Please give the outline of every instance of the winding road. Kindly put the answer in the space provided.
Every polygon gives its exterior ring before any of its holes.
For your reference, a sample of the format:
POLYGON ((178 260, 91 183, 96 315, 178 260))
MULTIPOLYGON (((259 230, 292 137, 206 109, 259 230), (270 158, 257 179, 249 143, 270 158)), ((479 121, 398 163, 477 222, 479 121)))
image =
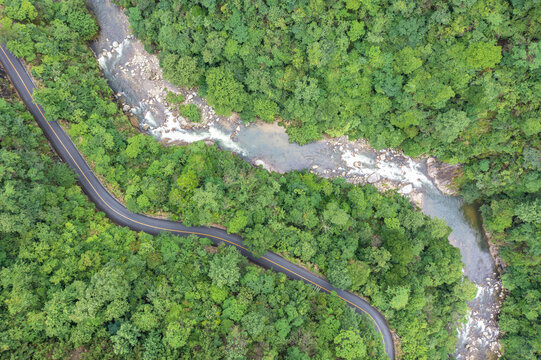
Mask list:
POLYGON ((209 227, 186 227, 181 223, 147 216, 130 212, 115 198, 110 194, 98 179, 62 127, 55 121, 46 121, 42 107, 35 103, 32 95, 35 85, 21 62, 3 46, 0 46, 0 60, 13 84, 31 113, 60 157, 75 171, 82 189, 96 205, 98 209, 102 211, 114 222, 119 225, 128 227, 136 231, 142 231, 153 235, 157 235, 162 232, 169 232, 181 236, 186 236, 192 234, 211 239, 215 245, 223 244, 236 247, 241 253, 251 261, 263 267, 283 273, 290 278, 303 281, 317 287, 321 292, 334 293, 343 300, 358 313, 368 315, 372 320, 377 331, 381 334, 386 353, 391 360, 395 360, 395 352, 393 340, 390 329, 383 315, 366 301, 351 293, 335 288, 326 280, 317 276, 303 268, 291 263, 273 252, 268 252, 260 257, 255 257, 244 244, 240 235, 228 234, 225 230, 209 227))

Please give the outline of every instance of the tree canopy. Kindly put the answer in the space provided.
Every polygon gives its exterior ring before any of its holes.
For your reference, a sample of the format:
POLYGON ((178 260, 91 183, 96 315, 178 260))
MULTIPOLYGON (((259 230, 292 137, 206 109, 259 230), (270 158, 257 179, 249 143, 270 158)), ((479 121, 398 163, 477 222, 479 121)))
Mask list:
MULTIPOLYGON (((502 284, 510 291, 500 317, 506 358, 536 359, 539 355, 539 211, 541 180, 539 102, 539 2, 386 2, 342 1, 261 2, 123 1, 137 35, 159 52, 165 75, 178 84, 198 87, 222 114, 237 110, 247 122, 257 116, 266 121, 283 118, 294 141, 307 142, 324 134, 368 138, 374 147, 399 146, 411 155, 431 154, 451 163, 463 162, 462 174, 456 182, 467 202, 480 201, 485 227, 491 232, 507 265, 502 284)), ((447 244, 448 227, 421 214, 396 193, 378 193, 375 188, 350 185, 339 179, 330 182, 305 172, 274 174, 252 167, 231 154, 203 144, 165 148, 146 135, 136 135, 116 105, 86 42, 96 35, 97 26, 81 0, 43 1, 3 0, 0 35, 12 52, 28 61, 38 85, 35 96, 49 119, 67 120, 68 133, 110 189, 130 210, 168 215, 189 225, 219 223, 244 236, 249 247, 257 254, 271 248, 329 278, 336 286, 361 293, 382 310, 401 339, 404 359, 446 359, 453 350, 456 322, 466 311, 465 301, 476 292, 471 283, 462 280, 459 251, 447 244)), ((75 347, 95 339, 109 339, 118 356, 144 348, 152 359, 165 351, 184 351, 197 342, 214 359, 219 353, 201 334, 202 318, 185 317, 181 309, 194 308, 199 284, 168 279, 178 268, 159 269, 160 259, 174 259, 183 248, 171 241, 156 242, 124 230, 112 230, 96 237, 97 225, 79 230, 83 222, 100 216, 71 201, 47 200, 59 192, 81 197, 68 170, 57 163, 45 171, 40 156, 20 155, 6 149, 39 143, 26 132, 6 121, 0 128, 5 173, 10 174, 30 160, 23 172, 24 191, 17 191, 13 180, 2 174, 2 232, 14 241, 2 242, 2 317, 9 349, 26 349, 35 331, 75 347), (147 298, 130 323, 108 320, 129 314, 134 268, 154 275, 140 278, 161 281, 147 298), (170 282, 179 284, 179 303, 169 304, 170 282), (54 230, 29 225, 37 217, 54 225, 54 230), (44 186, 45 174, 53 175, 55 188, 44 186), (48 262, 47 251, 59 252, 48 262), (71 248, 80 243, 82 254, 71 248), (153 323, 167 324, 158 331, 153 323), (18 209, 26 203, 30 213, 18 209), (92 248, 93 240, 104 247, 92 248), (20 327, 8 326, 26 320, 20 327)), ((245 356, 248 342, 265 353, 300 358, 311 354, 300 339, 283 351, 257 344, 272 326, 279 338, 305 339, 291 323, 252 308, 254 297, 241 291, 255 276, 244 279, 244 272, 210 276, 211 259, 175 265, 195 276, 202 270, 212 298, 227 316, 227 331, 220 336, 232 358, 245 356)), ((318 320, 319 338, 307 337, 306 342, 324 350, 322 357, 363 352, 347 342, 360 332, 351 327, 340 329, 335 320, 318 320)), ((368 351, 377 352, 377 345, 362 337, 368 351)), ((213 265, 215 270, 231 260, 225 255, 213 265)), ((271 281, 263 280, 266 285, 252 291, 264 295, 271 281)), ((200 245, 196 243, 186 255, 200 254, 200 245)), ((206 324, 215 321, 209 312, 204 312, 206 324)), ((43 354, 54 345, 43 340, 43 354)), ((7 118, 10 110, 3 104, 2 117, 7 118)), ((300 303, 288 309, 303 309, 300 303)))
MULTIPOLYGON (((337 297, 321 293, 299 281, 290 281, 283 275, 251 265, 233 248, 211 248, 208 241, 194 236, 182 238, 167 233, 155 237, 116 226, 94 207, 76 184, 74 174, 66 165, 55 161, 46 140, 23 105, 16 101, 0 99, 0 278, 0 357, 23 359, 191 359, 300 358, 337 358, 342 350, 331 341, 342 333, 353 332, 362 338, 365 353, 373 359, 386 359, 380 338, 370 319, 356 314, 337 297)), ((4 95, 10 90, 0 78, 0 87, 4 95)))

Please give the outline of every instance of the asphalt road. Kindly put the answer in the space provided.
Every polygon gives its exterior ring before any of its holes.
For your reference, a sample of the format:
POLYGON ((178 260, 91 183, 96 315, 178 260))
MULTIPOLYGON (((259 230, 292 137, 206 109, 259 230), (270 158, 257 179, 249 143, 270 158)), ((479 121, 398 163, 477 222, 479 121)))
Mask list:
POLYGON ((222 243, 236 248, 251 261, 263 267, 283 273, 290 278, 303 281, 316 287, 321 291, 328 293, 335 292, 337 296, 343 300, 358 313, 368 315, 372 320, 375 327, 382 337, 386 352, 391 360, 395 360, 395 351, 391 332, 385 318, 373 307, 366 301, 348 292, 335 288, 327 281, 269 251, 261 257, 256 257, 249 252, 243 242, 241 237, 216 228, 208 227, 185 227, 183 223, 149 217, 144 215, 130 212, 118 201, 111 195, 97 178, 62 127, 55 121, 47 121, 42 108, 34 102, 32 95, 35 86, 32 80, 19 60, 3 46, 0 46, 0 59, 9 77, 29 110, 58 154, 75 172, 83 190, 96 205, 98 209, 102 211, 114 222, 119 225, 128 227, 136 231, 141 231, 154 235, 164 232, 170 232, 180 236, 186 236, 192 234, 208 238, 218 245, 222 243))

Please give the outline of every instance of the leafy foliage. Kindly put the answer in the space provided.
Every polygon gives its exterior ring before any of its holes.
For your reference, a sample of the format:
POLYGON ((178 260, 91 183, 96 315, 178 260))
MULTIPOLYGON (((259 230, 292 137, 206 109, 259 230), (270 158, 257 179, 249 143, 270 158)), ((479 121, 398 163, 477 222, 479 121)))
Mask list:
POLYGON ((188 104, 180 109, 180 111, 181 115, 187 118, 192 122, 200 122, 201 118, 201 113, 199 108, 194 104, 188 104))
MULTIPOLYGON (((462 279, 459 251, 447 243, 448 228, 440 222, 430 219, 414 209, 407 200, 391 192, 380 195, 373 186, 354 186, 341 179, 329 181, 308 173, 270 174, 262 169, 252 167, 231 154, 200 143, 184 147, 163 147, 150 137, 129 130, 126 119, 111 100, 111 93, 85 43, 86 36, 73 31, 70 37, 55 37, 53 29, 59 25, 54 14, 62 12, 62 2, 36 2, 40 16, 36 23, 19 22, 12 25, 28 36, 7 45, 32 63, 32 74, 41 82, 35 99, 42 104, 49 118, 68 120, 70 136, 114 194, 125 202, 129 209, 142 212, 167 213, 189 225, 223 223, 231 231, 239 231, 256 255, 270 249, 303 261, 306 266, 317 269, 338 287, 358 291, 384 312, 401 338, 404 358, 419 359, 447 358, 454 348, 457 322, 466 311, 465 301, 471 293, 471 283, 462 279), (32 51, 19 52, 17 43, 32 51)), ((181 288, 188 302, 168 309, 166 300, 149 303, 153 308, 166 309, 167 324, 160 336, 156 329, 144 330, 143 322, 151 327, 157 318, 146 310, 130 321, 135 327, 114 322, 111 313, 129 314, 130 297, 115 298, 115 288, 126 289, 133 279, 131 270, 113 262, 107 267, 99 267, 91 283, 95 292, 103 284, 104 293, 84 292, 84 300, 89 304, 98 297, 99 313, 82 307, 76 316, 88 326, 78 326, 72 344, 84 344, 101 334, 92 324, 102 321, 112 322, 107 330, 116 337, 111 340, 120 353, 138 350, 133 341, 143 330, 149 334, 142 342, 151 354, 159 354, 162 345, 177 351, 196 343, 205 350, 214 351, 199 334, 197 318, 177 315, 182 306, 195 307, 191 302, 202 300, 193 293, 195 284, 181 288)), ((202 268, 210 279, 210 298, 223 305, 223 314, 238 325, 227 326, 227 347, 242 355, 247 341, 262 343, 272 323, 280 339, 300 335, 290 323, 270 320, 269 316, 248 306, 255 297, 243 295, 242 288, 233 300, 224 295, 224 289, 230 286, 249 286, 253 281, 235 273, 218 274, 222 264, 234 263, 226 257, 213 263, 210 274, 210 261, 199 267, 189 263, 177 263, 178 269, 164 271, 162 278, 185 270, 194 278, 202 268), (236 326, 246 330, 231 330, 236 326)), ((217 102, 224 113, 231 110, 250 114, 249 93, 233 71, 224 65, 205 72, 210 81, 205 91, 217 102)), ((333 320, 319 322, 317 346, 328 357, 334 356, 328 345, 334 343, 339 325, 333 320)), ((318 78, 306 76, 293 82, 303 89, 292 101, 310 103, 319 97, 318 78)), ((172 259, 179 250, 170 244, 152 246, 150 272, 158 272, 160 259, 172 259)), ((208 63, 217 63, 216 49, 223 47, 224 56, 233 56, 235 45, 232 41, 221 42, 219 34, 214 34, 206 56, 208 63)), ((387 97, 379 93, 371 108, 383 115, 393 105, 387 97)), ((262 105, 258 110, 269 120, 275 115, 269 110, 281 103, 260 95, 262 105)), ((363 352, 346 341, 355 335, 348 333, 338 339, 345 355, 363 352)), ((323 44, 310 48, 311 60, 316 65, 332 60, 319 55, 323 44)), ((257 40, 257 32, 246 34, 239 30, 234 40, 238 44, 257 40)), ((374 48, 369 51, 375 66, 386 61, 380 50, 374 48)), ((301 358, 306 347, 294 345, 286 352, 301 358)), ((194 21, 201 18, 201 8, 193 7, 191 11, 194 21)), ((7 29, 4 35, 9 40, 19 35, 7 29)), ((409 116, 402 119, 410 128, 416 122, 409 116)), ((291 68, 283 73, 284 80, 297 71, 291 68)), ((368 354, 374 347, 363 337, 368 354)), ((69 20, 61 20, 62 26, 70 28, 69 20)), ((266 294, 269 284, 256 291, 266 294)), ((357 28, 350 35, 354 37, 363 31, 357 28)), ((448 89, 442 88, 442 98, 449 94, 448 89)), ((291 109, 307 109, 292 103, 291 109)), ((261 83, 259 74, 254 72, 253 77, 261 83)), ((145 242, 134 240, 134 246, 145 242)), ((72 3, 82 9, 82 3, 72 3)))
MULTIPOLYGON (((292 1, 209 1, 187 0, 180 2, 161 0, 149 5, 146 1, 116 0, 130 10, 130 21, 137 35, 164 58, 172 55, 189 58, 205 73, 190 83, 179 81, 178 85, 199 86, 204 95, 209 87, 208 99, 223 115, 236 110, 246 122, 258 116, 266 121, 282 118, 292 140, 303 144, 326 135, 368 138, 374 148, 399 147, 411 156, 430 154, 448 163, 463 163, 463 176, 457 181, 466 200, 481 202, 486 227, 492 233, 506 263, 505 288, 512 290, 501 316, 507 358, 535 359, 541 356, 537 305, 523 299, 537 298, 540 290, 539 265, 539 228, 537 200, 541 194, 541 142, 540 99, 541 47, 538 40, 541 33, 541 2, 532 0, 520 1, 487 0, 467 1, 292 1), (217 73, 223 82, 216 87, 217 73), (277 106, 262 106, 266 102, 277 106)), ((329 207, 326 219, 336 227, 348 220, 329 207)), ((346 286, 351 283, 336 270, 327 275, 346 286)))
POLYGON ((386 359, 379 335, 368 318, 357 315, 338 298, 318 292, 301 282, 288 280, 285 276, 250 265, 235 249, 221 247, 214 251, 204 251, 208 243, 193 236, 182 238, 167 234, 154 237, 116 226, 95 209, 75 183, 74 175, 66 165, 54 162, 46 141, 21 103, 11 104, 0 98, 0 239, 0 357, 32 359, 178 359, 183 358, 232 359, 266 357, 287 358, 291 347, 295 347, 298 358, 336 358, 340 350, 330 340, 344 333, 361 334, 367 356, 377 359, 386 359), (319 325, 332 322, 333 327, 319 325))
MULTIPOLYGON (((178 85, 200 87, 221 115, 237 110, 245 121, 252 121, 255 115, 271 120, 277 115, 286 120, 293 140, 303 143, 320 138, 322 133, 369 138, 375 147, 402 147, 411 154, 436 153, 443 159, 464 162, 479 155, 477 149, 483 150, 488 142, 507 143, 507 137, 498 138, 478 131, 479 125, 488 121, 500 132, 509 130, 500 126, 528 116, 539 104, 535 101, 536 75, 530 71, 539 72, 537 37, 541 27, 536 19, 540 9, 537 2, 474 1, 450 3, 446 1, 425 2, 309 1, 292 2, 284 1, 226 1, 219 4, 214 1, 187 0, 179 2, 164 0, 153 2, 130 0, 117 0, 128 12, 131 23, 138 37, 159 53, 165 76, 178 85), (438 131, 439 118, 450 111, 465 112, 470 121, 460 126, 455 139, 441 138, 438 131), (262 102, 273 103, 272 115, 259 112, 262 102), (410 126, 401 126, 395 121, 404 117, 417 119, 410 126), (478 144, 471 141, 471 136, 480 138, 478 144), (521 102, 514 94, 521 94, 521 102)), ((516 124, 512 126, 515 136, 527 139, 516 124)))

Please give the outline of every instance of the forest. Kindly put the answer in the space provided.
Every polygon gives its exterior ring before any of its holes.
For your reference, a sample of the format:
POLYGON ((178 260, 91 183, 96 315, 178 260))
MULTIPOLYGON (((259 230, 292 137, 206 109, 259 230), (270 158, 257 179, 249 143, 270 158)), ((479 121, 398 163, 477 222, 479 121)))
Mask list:
POLYGON ((302 144, 325 136, 348 135, 350 139, 367 138, 374 148, 400 148, 409 156, 432 155, 445 162, 462 165, 462 175, 455 181, 467 202, 480 204, 486 227, 506 264, 503 284, 509 292, 500 317, 500 328, 505 335, 502 340, 508 359, 535 359, 541 356, 540 298, 541 294, 541 140, 541 44, 541 2, 534 0, 387 1, 383 0, 225 1, 204 0, 156 1, 116 0, 126 10, 135 33, 151 51, 159 52, 164 75, 175 84, 197 88, 220 113, 238 112, 244 121, 278 121, 286 127, 291 139, 302 144))
MULTIPOLYGON (((485 224, 507 265, 502 280, 509 292, 499 320, 506 359, 536 359, 541 353, 539 314, 539 264, 541 163, 539 109, 539 4, 533 1, 511 2, 397 2, 391 5, 376 1, 300 2, 258 1, 217 3, 209 0, 196 4, 190 1, 120 2, 126 7, 134 30, 151 51, 159 51, 165 76, 178 85, 197 86, 219 113, 238 112, 245 121, 278 119, 287 127, 292 139, 302 143, 318 138, 323 133, 333 136, 367 137, 375 148, 400 147, 409 155, 431 154, 446 162, 464 164, 457 184, 466 200, 480 202, 485 224)), ((272 174, 252 167, 230 154, 203 144, 165 148, 146 135, 136 135, 115 103, 86 42, 96 36, 97 26, 81 0, 51 1, 2 0, 1 35, 11 51, 28 62, 40 87, 35 96, 50 119, 62 120, 77 145, 114 194, 135 211, 166 215, 189 224, 221 224, 242 236, 257 255, 270 248, 328 277, 334 285, 362 294, 384 313, 399 336, 403 359, 446 359, 454 350, 457 324, 467 309, 464 301, 475 295, 475 286, 462 278, 459 251, 447 243, 449 229, 444 223, 425 217, 401 197, 391 192, 380 194, 372 187, 353 186, 340 179, 328 181, 307 173, 272 174), (285 234, 273 243, 269 233, 285 234)), ((52 270, 42 276, 52 278, 52 270)))
POLYGON ((321 293, 299 281, 288 280, 285 275, 263 270, 251 264, 233 248, 209 246, 210 242, 193 236, 184 238, 166 234, 155 237, 116 226, 95 209, 77 185, 72 170, 54 158, 45 138, 21 102, 0 98, 0 192, 0 334, 0 359, 120 359, 208 359, 281 358, 285 359, 336 358, 352 359, 363 358, 386 359, 379 336, 369 318, 356 314, 337 297, 321 293))
MULTIPOLYGON (((379 194, 373 186, 354 186, 341 179, 330 181, 305 172, 277 174, 253 167, 229 153, 201 143, 180 147, 164 147, 148 136, 135 133, 126 117, 112 100, 112 94, 85 42, 96 35, 97 27, 81 0, 37 2, 29 8, 26 2, 4 2, 2 37, 7 40, 8 48, 28 62, 39 87, 35 94, 36 101, 42 104, 49 119, 61 120, 79 148, 113 193, 134 211, 165 215, 190 225, 219 223, 227 227, 228 231, 242 234, 250 248, 258 255, 270 248, 329 278, 336 286, 362 294, 384 313, 400 338, 400 351, 404 359, 446 359, 455 349, 456 329, 467 309, 465 301, 475 296, 475 286, 462 276, 459 251, 448 243, 449 228, 441 221, 430 219, 414 209, 408 201, 393 192, 379 194), (273 243, 270 233, 284 233, 273 243)), ((379 353, 376 344, 372 343, 371 353, 379 353)), ((264 349, 262 354, 271 356, 270 350, 264 349)), ((347 353, 336 357, 348 358, 347 353)))

